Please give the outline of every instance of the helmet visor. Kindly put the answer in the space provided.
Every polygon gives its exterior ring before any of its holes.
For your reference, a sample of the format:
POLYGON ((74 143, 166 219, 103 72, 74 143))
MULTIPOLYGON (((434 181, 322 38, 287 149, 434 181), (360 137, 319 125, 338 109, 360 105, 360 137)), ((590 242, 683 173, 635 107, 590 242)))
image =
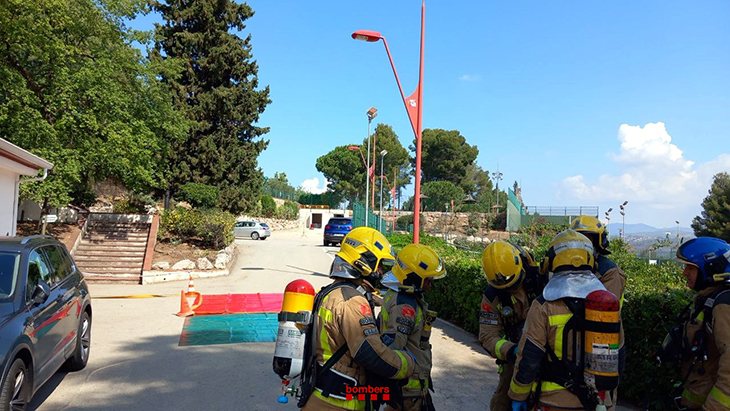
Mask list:
POLYGON ((386 273, 391 272, 395 264, 395 260, 393 259, 388 259, 384 258, 380 260, 380 264, 381 271, 382 273, 386 273))

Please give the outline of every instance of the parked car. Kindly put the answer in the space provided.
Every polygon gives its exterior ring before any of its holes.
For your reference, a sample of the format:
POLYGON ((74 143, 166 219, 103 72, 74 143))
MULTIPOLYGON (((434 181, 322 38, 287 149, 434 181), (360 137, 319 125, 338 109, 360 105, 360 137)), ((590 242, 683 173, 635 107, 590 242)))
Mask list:
POLYGON ((234 230, 235 237, 250 237, 254 240, 266 240, 271 234, 270 227, 265 223, 258 222, 252 221, 240 221, 236 222, 234 230))
POLYGON ((62 366, 71 371, 77 371, 85 368, 90 354, 92 312, 90 295, 84 278, 63 244, 50 236, 0 237, 0 354, 2 358, 2 379, 0 383, 0 409, 5 410, 25 409, 35 392, 62 366))
POLYGON ((327 246, 331 244, 338 244, 342 242, 343 237, 349 233, 353 229, 352 218, 340 217, 334 217, 330 219, 325 227, 323 245, 327 246))

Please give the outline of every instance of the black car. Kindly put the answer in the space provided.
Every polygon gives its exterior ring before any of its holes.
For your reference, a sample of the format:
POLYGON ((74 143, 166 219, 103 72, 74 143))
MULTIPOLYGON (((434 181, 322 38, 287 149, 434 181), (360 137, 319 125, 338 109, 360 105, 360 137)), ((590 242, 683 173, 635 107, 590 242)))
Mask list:
POLYGON ((86 365, 89 357, 92 313, 90 297, 86 282, 62 243, 50 236, 0 237, 0 353, 2 357, 2 378, 0 388, 0 410, 24 410, 35 392, 63 365, 70 371, 82 370, 86 365))

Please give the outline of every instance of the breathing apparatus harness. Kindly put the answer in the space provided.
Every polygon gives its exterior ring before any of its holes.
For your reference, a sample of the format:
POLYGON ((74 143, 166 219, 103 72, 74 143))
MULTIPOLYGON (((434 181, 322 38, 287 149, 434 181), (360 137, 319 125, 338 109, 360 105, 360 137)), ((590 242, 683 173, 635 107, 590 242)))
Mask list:
MULTIPOLYGON (((494 287, 488 287, 484 292, 485 297, 490 301, 493 297, 488 294, 490 291, 496 293, 501 305, 500 314, 504 318, 505 337, 508 341, 517 344, 521 338, 525 320, 516 321, 517 316, 512 295, 507 289, 498 289, 494 287)), ((534 299, 541 295, 545 285, 544 276, 539 273, 539 268, 526 265, 524 277, 521 283, 516 284, 512 287, 519 287, 521 284, 527 295, 527 304, 530 305, 534 299)))

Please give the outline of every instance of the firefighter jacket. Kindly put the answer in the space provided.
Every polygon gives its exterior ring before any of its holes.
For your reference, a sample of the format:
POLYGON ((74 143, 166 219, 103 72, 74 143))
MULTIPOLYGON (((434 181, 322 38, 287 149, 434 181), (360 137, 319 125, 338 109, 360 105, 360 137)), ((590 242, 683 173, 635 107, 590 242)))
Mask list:
POLYGON ((514 357, 510 358, 514 348, 520 339, 523 327, 530 305, 526 291, 521 286, 513 291, 503 290, 499 291, 492 286, 488 286, 484 293, 479 313, 479 341, 488 354, 500 361, 514 361, 514 357), (506 307, 510 307, 512 312, 510 316, 504 316, 502 310, 506 307), (511 299, 506 304, 500 300, 500 296, 511 299))
POLYGON ((730 410, 730 288, 722 285, 718 285, 704 289, 697 293, 694 298, 689 318, 683 325, 685 355, 691 357, 683 361, 682 368, 682 377, 689 373, 682 395, 682 403, 692 409, 701 409, 709 411, 730 410), (696 341, 705 349, 704 353, 700 353, 700 358, 688 351, 696 341), (701 357, 706 354, 706 361, 701 357), (710 312, 712 318, 708 320, 710 312), (700 342, 704 338, 704 345, 700 342))
POLYGON ((415 367, 412 357, 408 353, 389 349, 382 341, 371 306, 363 291, 372 292, 373 288, 364 279, 350 280, 338 279, 334 282, 350 281, 360 288, 346 286, 334 289, 325 296, 315 318, 315 332, 319 335, 316 339, 316 361, 321 367, 341 347, 346 344, 348 349, 343 355, 322 378, 318 377, 313 394, 303 409, 338 409, 365 410, 365 401, 358 401, 357 396, 350 400, 339 390, 344 390, 344 386, 367 386, 366 371, 385 378, 401 379, 411 377, 415 367), (329 396, 325 396, 322 392, 329 392, 329 396))
MULTIPOLYGON (((596 275, 607 290, 615 295, 619 299, 621 307, 623 306, 626 276, 622 269, 611 259, 603 255, 599 255, 597 259, 597 270, 596 275)), ((624 330, 622 321, 621 320, 619 334, 619 375, 621 375, 625 364, 626 354, 626 349, 624 343, 624 330)))
POLYGON ((430 341, 431 325, 435 318, 427 315, 428 305, 420 296, 402 291, 389 290, 385 295, 380 316, 380 322, 383 342, 391 348, 399 350, 406 350, 414 355, 416 360, 415 371, 406 386, 402 387, 404 397, 420 397, 428 387, 432 365, 432 353, 430 341))
MULTIPOLYGON (((541 296, 532 302, 528 315, 522 338, 520 342, 515 371, 510 386, 509 397, 517 401, 526 401, 531 392, 540 393, 536 403, 555 411, 584 409, 578 397, 563 386, 555 382, 549 380, 549 376, 544 375, 546 367, 543 362, 549 366, 552 361, 546 351, 547 347, 552 350, 559 360, 574 361, 574 332, 568 331, 564 340, 564 333, 566 325, 573 315, 563 299, 552 301, 547 301, 541 296)), ((608 401, 605 405, 610 409, 613 405, 610 396, 606 396, 608 401)))

